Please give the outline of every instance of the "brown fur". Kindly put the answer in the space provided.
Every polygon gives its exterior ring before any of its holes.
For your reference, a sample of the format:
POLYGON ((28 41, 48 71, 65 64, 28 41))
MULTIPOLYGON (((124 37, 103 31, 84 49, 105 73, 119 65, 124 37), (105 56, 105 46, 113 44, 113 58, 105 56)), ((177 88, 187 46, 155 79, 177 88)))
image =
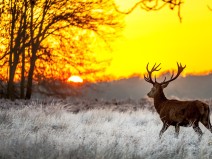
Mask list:
POLYGON ((172 74, 171 78, 167 81, 166 82, 166 77, 163 82, 159 83, 157 82, 155 77, 155 81, 154 82, 152 78, 152 74, 154 71, 158 71, 160 70, 159 65, 154 65, 150 71, 148 68, 148 63, 146 67, 148 74, 148 76, 144 76, 144 79, 148 82, 152 84, 153 84, 153 88, 151 90, 147 95, 152 98, 154 99, 154 105, 163 123, 163 126, 161 131, 160 132, 160 138, 162 135, 167 129, 170 125, 175 126, 176 137, 177 136, 178 136, 180 128, 180 126, 192 126, 195 131, 198 135, 199 135, 200 139, 203 133, 199 127, 199 122, 201 122, 212 134, 212 127, 210 121, 210 110, 208 105, 202 102, 197 100, 193 101, 186 101, 170 100, 166 98, 163 92, 163 89, 167 87, 170 82, 173 81, 178 78, 181 73, 185 68, 186 66, 183 67, 182 65, 177 63, 178 69, 178 71, 176 75, 172 74))
POLYGON ((212 133, 212 129, 209 116, 210 114, 209 106, 206 104, 202 102, 197 100, 193 101, 186 101, 170 100, 166 98, 163 92, 163 87, 159 83, 155 83, 154 85, 154 89, 149 92, 147 96, 154 98, 154 105, 164 125, 160 133, 160 138, 162 135, 170 125, 175 126, 176 133, 177 137, 179 133, 179 127, 182 126, 192 126, 197 134, 201 137, 202 136, 202 132, 198 125, 200 121, 207 129, 209 129, 212 133))

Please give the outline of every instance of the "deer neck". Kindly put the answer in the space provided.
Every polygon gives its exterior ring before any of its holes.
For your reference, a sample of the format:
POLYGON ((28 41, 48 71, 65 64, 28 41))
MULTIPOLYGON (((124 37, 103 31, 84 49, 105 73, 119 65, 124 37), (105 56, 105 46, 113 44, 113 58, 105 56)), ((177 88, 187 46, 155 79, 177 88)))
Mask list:
POLYGON ((162 107, 164 102, 168 100, 167 99, 165 96, 163 91, 161 91, 161 92, 157 94, 154 98, 154 105, 158 113, 159 111, 160 113, 160 111, 162 107))

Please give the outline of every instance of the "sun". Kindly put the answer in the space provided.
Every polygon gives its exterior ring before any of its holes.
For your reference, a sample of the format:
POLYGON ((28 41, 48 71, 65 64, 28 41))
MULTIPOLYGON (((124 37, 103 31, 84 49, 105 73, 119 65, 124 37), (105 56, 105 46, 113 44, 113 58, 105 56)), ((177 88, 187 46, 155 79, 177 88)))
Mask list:
POLYGON ((79 83, 83 83, 83 79, 79 76, 74 75, 70 77, 69 77, 67 81, 72 82, 79 83))

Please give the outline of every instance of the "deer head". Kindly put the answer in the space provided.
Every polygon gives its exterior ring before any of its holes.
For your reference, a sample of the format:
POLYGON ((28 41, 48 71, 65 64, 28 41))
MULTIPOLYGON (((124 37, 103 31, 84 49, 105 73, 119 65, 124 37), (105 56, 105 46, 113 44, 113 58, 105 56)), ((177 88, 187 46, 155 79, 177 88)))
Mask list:
POLYGON ((184 69, 186 66, 186 64, 183 68, 182 65, 177 63, 178 69, 178 71, 176 75, 174 77, 174 73, 173 72, 171 77, 167 82, 166 80, 166 76, 164 80, 164 81, 159 83, 159 81, 158 83, 155 76, 155 81, 152 80, 152 74, 154 71, 158 71, 162 68, 158 68, 160 65, 161 64, 157 65, 155 64, 150 71, 148 68, 149 62, 146 67, 148 74, 146 77, 144 74, 144 78, 145 80, 153 85, 153 87, 149 93, 147 95, 152 98, 154 98, 158 95, 160 95, 163 91, 163 89, 167 87, 170 82, 173 81, 178 78, 178 77, 184 69))

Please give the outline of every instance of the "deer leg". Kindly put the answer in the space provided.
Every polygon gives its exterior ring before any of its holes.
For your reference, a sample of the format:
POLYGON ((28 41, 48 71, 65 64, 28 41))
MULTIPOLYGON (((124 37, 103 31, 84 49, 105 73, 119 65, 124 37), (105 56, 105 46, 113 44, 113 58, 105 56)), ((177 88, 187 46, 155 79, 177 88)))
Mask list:
POLYGON ((204 119, 200 122, 212 133, 212 128, 209 118, 205 120, 204 119))
POLYGON ((163 126, 159 134, 159 136, 160 140, 164 132, 168 129, 169 125, 167 123, 163 123, 163 126))
POLYGON ((194 125, 193 126, 194 131, 198 134, 199 138, 199 142, 201 140, 203 133, 201 129, 199 127, 198 123, 194 125))
POLYGON ((180 126, 177 124, 175 127, 175 137, 178 138, 179 134, 180 126))

